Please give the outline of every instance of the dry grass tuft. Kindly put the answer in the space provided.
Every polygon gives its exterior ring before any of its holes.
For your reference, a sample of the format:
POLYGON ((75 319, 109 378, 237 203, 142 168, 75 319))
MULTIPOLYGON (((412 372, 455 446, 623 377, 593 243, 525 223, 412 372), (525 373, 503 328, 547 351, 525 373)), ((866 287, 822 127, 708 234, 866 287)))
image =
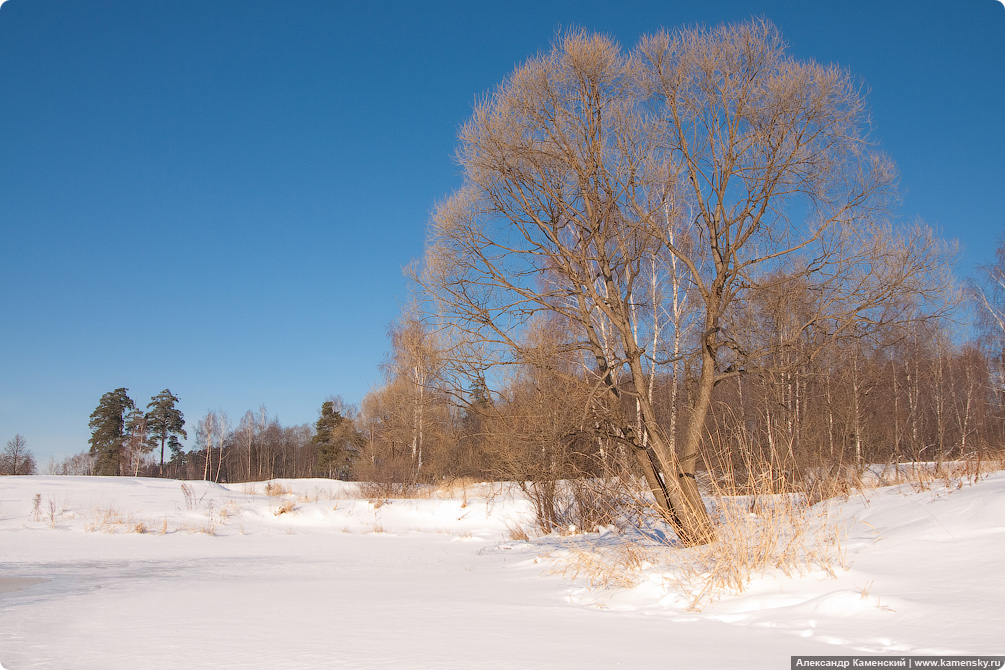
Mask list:
POLYGON ((193 486, 183 482, 180 484, 186 510, 193 511, 197 506, 201 499, 197 500, 196 497, 193 486))
POLYGON ((414 482, 393 482, 389 481, 379 482, 368 481, 359 483, 360 496, 368 499, 372 502, 382 502, 393 499, 403 499, 423 497, 421 493, 422 487, 414 482))
POLYGON ((915 492, 926 492, 938 487, 949 489, 958 489, 967 484, 974 484, 990 474, 1005 469, 1005 450, 984 450, 971 453, 961 460, 901 464, 894 466, 896 481, 886 483, 900 483, 905 480, 915 492))
POLYGON ((638 543, 625 542, 612 551, 590 551, 572 548, 562 559, 560 573, 568 579, 586 578, 591 588, 608 589, 612 588, 623 589, 632 589, 645 579, 645 571, 655 565, 659 555, 658 550, 638 543))
MULTIPOLYGON (((131 516, 124 518, 121 513, 110 506, 103 508, 99 507, 92 509, 84 526, 85 532, 102 532, 111 534, 124 533, 135 533, 144 534, 148 532, 148 528, 144 522, 134 520, 131 516)), ((166 531, 166 518, 165 520, 165 533, 166 531)))
POLYGON ((507 536, 510 540, 519 541, 530 541, 530 537, 526 530, 521 525, 517 524, 509 525, 507 523, 507 536))
POLYGON ((292 489, 275 482, 267 482, 265 486, 265 494, 270 497, 279 497, 292 494, 292 489))
POLYGON ((234 501, 229 501, 220 509, 218 515, 220 519, 221 523, 230 518, 238 516, 241 514, 243 510, 241 506, 234 501))
POLYGON ((465 477, 456 477, 440 482, 429 489, 429 497, 438 497, 442 498, 455 499, 459 497, 462 499, 462 507, 466 508, 469 504, 469 489, 481 483, 478 479, 471 477, 463 476, 465 477))
POLYGON ((342 497, 341 493, 336 493, 331 487, 323 488, 319 485, 310 490, 297 496, 297 501, 301 503, 308 503, 322 501, 327 501, 340 500, 342 497))
POLYGON ((123 522, 122 518, 117 511, 109 507, 110 508, 97 508, 93 510, 84 526, 86 532, 94 532, 98 531, 111 532, 116 532, 118 528, 123 522))
POLYGON ((276 517, 293 512, 296 508, 296 504, 292 501, 284 501, 281 505, 277 506, 273 512, 276 517))

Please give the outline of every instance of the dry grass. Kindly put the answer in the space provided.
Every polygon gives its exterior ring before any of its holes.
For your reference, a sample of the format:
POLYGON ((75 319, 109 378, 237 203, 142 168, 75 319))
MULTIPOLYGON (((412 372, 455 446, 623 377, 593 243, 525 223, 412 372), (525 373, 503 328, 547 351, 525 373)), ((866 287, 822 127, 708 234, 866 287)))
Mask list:
MULTIPOLYGON (((658 577, 666 591, 678 594, 681 605, 694 610, 724 594, 743 592, 755 577, 768 574, 798 575, 816 572, 832 576, 848 567, 844 524, 831 512, 834 502, 879 486, 902 484, 914 491, 953 491, 1005 467, 1005 452, 984 452, 958 461, 893 465, 860 470, 839 467, 818 475, 810 472, 794 483, 789 472, 748 456, 737 470, 730 459, 722 457, 706 463, 706 472, 716 472, 716 477, 698 476, 715 527, 716 539, 707 545, 682 547, 664 523, 641 482, 634 489, 633 503, 627 513, 636 523, 618 534, 601 535, 602 539, 568 538, 560 552, 558 572, 572 578, 586 579, 592 588, 629 588, 658 577)), ((511 531, 511 539, 526 539, 526 532, 511 531)))
POLYGON ((673 570, 665 575, 668 583, 690 599, 689 608, 695 608, 723 593, 741 593, 754 577, 776 571, 789 576, 819 571, 835 577, 837 569, 847 569, 844 528, 828 515, 827 502, 808 508, 802 495, 789 493, 735 498, 720 496, 715 498, 716 539, 709 544, 676 551, 673 570))
POLYGON ((100 530, 106 532, 116 532, 116 528, 123 523, 122 519, 118 512, 111 508, 95 508, 89 515, 88 521, 83 525, 86 532, 95 532, 100 530))
POLYGON ((196 524, 187 524, 178 526, 172 529, 168 528, 166 518, 162 526, 161 534, 184 532, 190 534, 196 533, 217 536, 217 520, 210 515, 205 522, 196 524))
POLYGON ((570 538, 561 544, 566 549, 560 554, 558 571, 566 577, 586 579, 592 588, 632 588, 645 581, 658 579, 666 592, 676 594, 681 605, 694 611, 724 594, 743 592, 753 579, 764 574, 780 573, 788 576, 818 572, 836 577, 836 571, 847 567, 843 527, 827 515, 826 504, 808 507, 801 496, 793 494, 761 493, 741 496, 720 495, 710 496, 716 539, 705 545, 684 548, 665 527, 656 511, 650 508, 644 512, 647 526, 618 533, 607 532, 597 540, 570 538))
POLYGON ((57 519, 61 516, 63 510, 57 511, 57 506, 54 500, 49 499, 48 504, 48 514, 51 528, 55 528, 57 519))
MULTIPOLYGON (((84 531, 89 532, 103 532, 109 534, 129 533, 144 534, 148 533, 149 529, 145 522, 135 520, 131 515, 124 516, 112 506, 92 508, 84 525, 84 531)), ((165 516, 161 533, 165 534, 167 530, 167 520, 165 516)))
POLYGON ((296 497, 297 502, 304 503, 309 503, 321 501, 327 501, 340 500, 342 497, 341 493, 336 493, 331 487, 323 488, 320 486, 315 486, 312 490, 298 495, 296 497))
POLYGON ((715 539, 707 544, 685 548, 666 524, 643 483, 623 479, 624 490, 629 499, 624 515, 632 524, 608 524, 598 540, 571 539, 564 544, 559 571, 570 577, 586 579, 593 588, 631 588, 645 581, 656 580, 687 609, 697 609, 725 593, 741 593, 757 576, 774 573, 790 575, 818 572, 833 575, 846 565, 843 527, 828 514, 828 503, 809 505, 811 497, 803 487, 793 485, 767 463, 748 460, 738 472, 728 457, 706 464, 706 472, 716 472, 716 477, 698 477, 715 529, 715 539))
POLYGON ((716 538, 708 544, 673 550, 671 568, 664 576, 667 586, 681 594, 692 610, 724 593, 741 593, 754 577, 777 572, 788 576, 816 572, 836 576, 836 571, 847 567, 844 526, 830 514, 830 504, 826 499, 861 485, 861 480, 852 483, 840 478, 817 482, 794 482, 779 465, 754 457, 755 449, 742 450, 742 460, 738 463, 726 453, 712 453, 705 463, 707 472, 715 472, 718 476, 705 478, 706 495, 715 527, 716 538))
MULTIPOLYGON (((461 499, 461 508, 467 508, 473 498, 485 497, 489 503, 499 490, 505 488, 505 483, 488 483, 472 477, 455 477, 432 483, 422 483, 411 481, 358 481, 358 496, 373 503, 382 503, 396 499, 461 499)), ((332 498, 342 499, 341 495, 332 498)))
POLYGON ((288 500, 279 505, 273 510, 273 514, 278 517, 292 512, 296 509, 296 504, 292 501, 288 500))
POLYGON ((522 526, 518 524, 513 524, 511 525, 507 524, 507 538, 514 541, 530 541, 530 536, 522 526))
POLYGON ((975 452, 960 460, 938 462, 911 463, 893 466, 895 481, 887 481, 888 484, 906 482, 916 492, 929 491, 937 487, 948 489, 958 489, 967 484, 974 484, 990 474, 1005 469, 1005 450, 975 452))
POLYGON ((265 489, 265 494, 270 497, 279 497, 293 494, 292 489, 276 482, 266 482, 265 489))
POLYGON ((201 501, 201 497, 197 501, 193 486, 183 482, 180 484, 186 510, 193 511, 201 501))
POLYGON ((462 507, 467 507, 469 504, 470 490, 483 483, 477 479, 472 477, 454 477, 427 488, 428 492, 428 497, 435 497, 451 499, 455 499, 459 497, 462 499, 462 507))
POLYGON ((414 482, 370 482, 359 482, 359 490, 360 496, 369 500, 374 503, 395 499, 419 498, 422 487, 414 482))
POLYGON ((634 588, 645 579, 646 571, 656 565, 659 558, 659 550, 641 543, 623 542, 614 550, 592 550, 572 549, 562 557, 560 573, 565 577, 570 579, 585 578, 592 588, 608 589, 612 588, 623 589, 634 588))
POLYGON ((221 523, 230 518, 240 516, 243 510, 243 509, 239 504, 234 501, 229 501, 222 507, 221 507, 218 513, 221 523))
POLYGON ((143 534, 149 532, 145 522, 134 520, 131 515, 126 518, 112 506, 96 507, 91 510, 84 524, 84 531, 89 532, 102 532, 110 534, 127 533, 136 533, 143 534))

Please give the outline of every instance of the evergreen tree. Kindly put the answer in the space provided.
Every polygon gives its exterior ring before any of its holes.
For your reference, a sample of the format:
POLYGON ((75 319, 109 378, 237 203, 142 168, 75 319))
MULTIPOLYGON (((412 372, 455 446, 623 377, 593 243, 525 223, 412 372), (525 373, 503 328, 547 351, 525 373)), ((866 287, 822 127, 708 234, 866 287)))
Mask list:
POLYGON ((180 400, 166 388, 151 399, 147 406, 147 428, 153 440, 160 443, 160 460, 159 473, 163 476, 164 460, 164 451, 165 443, 170 448, 173 460, 177 460, 181 447, 178 437, 188 438, 184 428, 185 421, 182 412, 174 406, 180 400))
POLYGON ((89 425, 93 434, 90 439, 90 454, 95 457, 95 475, 120 475, 127 412, 136 408, 134 402, 128 397, 126 388, 119 388, 104 394, 101 398, 98 406, 91 415, 89 425))
POLYGON ((493 405, 485 379, 480 374, 475 380, 469 392, 469 398, 462 420, 464 431, 469 434, 480 433, 484 418, 493 405))
POLYGON ((316 424, 316 433, 312 440, 317 449, 317 467, 319 474, 333 478, 346 479, 350 478, 352 461, 358 451, 361 441, 351 419, 342 415, 336 408, 334 401, 327 401, 322 404, 321 415, 316 424))

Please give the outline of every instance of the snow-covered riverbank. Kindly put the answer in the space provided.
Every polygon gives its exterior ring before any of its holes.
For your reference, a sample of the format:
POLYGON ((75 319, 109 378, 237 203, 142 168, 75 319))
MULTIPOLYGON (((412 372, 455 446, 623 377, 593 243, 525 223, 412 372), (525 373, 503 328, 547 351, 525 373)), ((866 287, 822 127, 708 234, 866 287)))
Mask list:
POLYGON ((724 596, 697 612, 681 611, 662 580, 649 579, 633 589, 597 591, 555 574, 555 541, 512 541, 510 530, 531 520, 528 504, 498 486, 478 485, 419 499, 372 502, 357 495, 356 485, 318 479, 230 485, 133 478, 0 477, 0 662, 6 669, 229 668, 565 668, 637 667, 651 662, 676 667, 781 668, 796 654, 1004 654, 1002 604, 1005 600, 1005 474, 960 489, 914 492, 909 488, 881 488, 843 503, 837 512, 848 521, 847 569, 834 578, 814 574, 793 578, 767 574, 739 595, 724 596))

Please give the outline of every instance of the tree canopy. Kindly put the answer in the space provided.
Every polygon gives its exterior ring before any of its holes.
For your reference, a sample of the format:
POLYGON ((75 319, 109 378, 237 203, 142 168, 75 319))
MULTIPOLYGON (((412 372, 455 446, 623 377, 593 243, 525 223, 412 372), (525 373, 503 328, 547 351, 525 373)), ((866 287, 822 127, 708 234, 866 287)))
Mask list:
POLYGON ((635 453, 656 499, 685 543, 708 541, 712 531, 694 479, 714 385, 736 376, 778 366, 777 349, 796 343, 804 359, 830 342, 905 323, 937 312, 945 250, 922 225, 896 230, 884 219, 894 192, 895 168, 869 141, 867 111, 856 80, 845 69, 792 58, 776 28, 765 20, 656 33, 627 53, 610 38, 577 30, 564 35, 551 50, 518 67, 476 110, 460 132, 459 157, 465 184, 436 209, 431 242, 420 280, 435 300, 434 318, 449 325, 458 351, 477 351, 480 365, 520 364, 532 356, 526 335, 540 318, 559 318, 569 325, 570 338, 558 350, 581 353, 585 376, 594 386, 594 426, 635 453), (696 374, 679 442, 661 426, 647 380, 657 370, 685 359, 696 374), (792 292, 804 296, 801 311, 786 329, 768 328, 750 312, 752 306, 792 292))
POLYGON ((174 457, 180 450, 181 446, 178 437, 187 438, 187 434, 184 429, 185 422, 182 412, 174 406, 180 399, 171 393, 169 389, 165 389, 151 399, 147 406, 148 410, 146 415, 147 429, 154 440, 160 443, 160 458, 159 471, 163 473, 165 449, 165 444, 169 447, 174 457))
POLYGON ((316 424, 316 432, 312 440, 317 449, 317 469, 321 475, 333 478, 347 478, 350 472, 352 461, 360 446, 360 439, 351 417, 342 415, 342 410, 337 408, 336 401, 329 400, 322 403, 321 414, 316 424))
POLYGON ((90 453, 95 459, 95 475, 117 475, 121 473, 126 420, 127 414, 136 407, 127 394, 128 388, 119 388, 102 395, 97 407, 90 416, 89 426, 92 432, 90 440, 90 453))

